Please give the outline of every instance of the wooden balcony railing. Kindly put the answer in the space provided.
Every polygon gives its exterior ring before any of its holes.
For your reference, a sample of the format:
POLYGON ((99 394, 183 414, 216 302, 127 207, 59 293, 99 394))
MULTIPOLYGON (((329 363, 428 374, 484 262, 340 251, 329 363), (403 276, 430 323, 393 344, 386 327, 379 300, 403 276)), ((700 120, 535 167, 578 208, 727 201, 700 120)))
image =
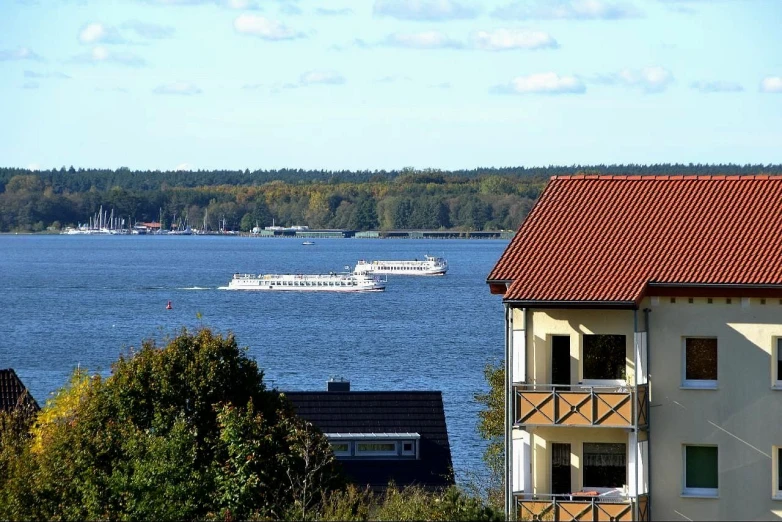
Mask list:
POLYGON ((586 427, 643 428, 648 424, 647 403, 648 385, 630 386, 543 385, 532 385, 518 384, 515 391, 515 424, 521 425, 586 427))
POLYGON ((567 495, 542 495, 516 496, 515 501, 517 519, 521 521, 601 521, 609 522, 620 521, 632 521, 647 522, 649 518, 649 495, 642 495, 636 498, 618 497, 583 497, 576 494, 567 495))

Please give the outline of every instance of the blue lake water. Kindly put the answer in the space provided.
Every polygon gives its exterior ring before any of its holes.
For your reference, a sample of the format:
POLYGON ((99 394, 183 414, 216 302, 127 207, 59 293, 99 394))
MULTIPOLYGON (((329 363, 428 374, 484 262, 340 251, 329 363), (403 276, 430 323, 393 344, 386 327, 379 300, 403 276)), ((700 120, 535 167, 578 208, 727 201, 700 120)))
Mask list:
POLYGON ((504 240, 316 239, 313 246, 304 246, 297 239, 205 236, 62 236, 0 235, 0 368, 13 368, 40 404, 65 383, 76 366, 107 374, 121 351, 152 337, 161 343, 184 328, 205 326, 224 334, 232 332, 264 371, 267 383, 282 390, 324 390, 330 376, 342 376, 350 381, 352 390, 439 390, 443 393, 448 429, 457 481, 482 468, 481 454, 485 446, 476 429, 480 407, 472 396, 487 389, 482 368, 503 356, 503 314, 500 296, 491 295, 484 280, 508 243, 504 240), (350 294, 295 292, 247 292, 220 290, 235 273, 319 273, 339 271, 361 259, 419 259, 426 254, 446 257, 450 267, 446 277, 389 277, 386 292, 350 294))

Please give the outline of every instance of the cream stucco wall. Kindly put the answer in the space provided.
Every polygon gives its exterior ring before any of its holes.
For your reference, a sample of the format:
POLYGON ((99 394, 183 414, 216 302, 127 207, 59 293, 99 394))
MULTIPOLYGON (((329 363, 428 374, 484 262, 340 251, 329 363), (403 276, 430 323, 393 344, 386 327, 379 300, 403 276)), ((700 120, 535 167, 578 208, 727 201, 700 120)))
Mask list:
POLYGON ((782 517, 782 500, 772 500, 772 447, 782 445, 782 390, 772 390, 772 356, 775 339, 782 336, 782 306, 779 299, 768 299, 761 305, 759 299, 732 298, 730 305, 725 298, 713 298, 710 304, 706 298, 676 298, 675 304, 668 298, 661 297, 642 304, 642 308, 649 308, 649 344, 652 397, 650 428, 651 492, 653 518, 660 520, 776 520, 782 517), (718 499, 696 499, 682 496, 684 444, 718 445, 719 495, 718 499), (682 389, 682 377, 684 341, 685 336, 717 337, 718 343, 718 387, 714 390, 682 389))
POLYGON ((583 442, 625 443, 629 446, 628 431, 623 429, 579 428, 549 427, 545 428, 538 427, 531 430, 531 454, 533 474, 533 492, 537 494, 547 494, 551 492, 551 456, 550 449, 552 443, 566 443, 571 445, 571 484, 573 493, 585 487, 582 480, 581 465, 583 442))
POLYGON ((534 310, 527 315, 527 359, 528 382, 543 384, 551 384, 551 337, 557 335, 570 335, 570 352, 571 356, 570 381, 575 384, 583 380, 583 369, 580 361, 583 343, 583 334, 611 334, 626 335, 627 382, 633 383, 634 361, 633 347, 634 320, 632 311, 580 310, 534 310))
MULTIPOLYGON (((582 381, 581 355, 583 334, 623 334, 627 340, 628 381, 632 383, 634 354, 633 339, 635 319, 643 331, 643 308, 649 308, 649 366, 652 403, 650 414, 649 449, 652 515, 654 520, 782 520, 782 498, 773 499, 773 447, 782 445, 782 390, 774 389, 772 366, 776 337, 782 337, 782 304, 779 299, 734 299, 728 305, 725 298, 693 298, 679 297, 674 304, 670 298, 647 298, 636 313, 628 310, 528 310, 524 324, 522 310, 514 310, 514 330, 525 327, 527 383, 549 384, 551 379, 551 335, 571 335, 571 383, 582 381), (685 444, 717 445, 719 462, 719 496, 715 498, 694 498, 683 496, 683 448, 685 444), (688 336, 716 337, 718 341, 718 388, 713 390, 682 389, 684 338, 688 336)), ((579 463, 582 442, 627 442, 627 432, 619 429, 597 428, 537 427, 532 430, 533 484, 537 493, 547 493, 550 486, 550 458, 548 450, 550 442, 570 442, 573 455, 572 486, 581 488, 579 463)))

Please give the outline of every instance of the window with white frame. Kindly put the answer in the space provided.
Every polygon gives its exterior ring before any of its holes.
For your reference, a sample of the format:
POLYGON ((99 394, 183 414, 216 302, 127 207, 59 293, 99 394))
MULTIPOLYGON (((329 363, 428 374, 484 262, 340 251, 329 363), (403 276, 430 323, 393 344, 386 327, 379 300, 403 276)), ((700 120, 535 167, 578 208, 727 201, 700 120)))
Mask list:
POLYGON ((351 456, 351 442, 347 441, 336 441, 331 443, 331 448, 335 456, 351 456))
POLYGON ((774 386, 782 388, 782 337, 776 339, 776 343, 774 352, 773 357, 774 373, 774 386))
POLYGON ((684 445, 684 457, 683 495, 710 497, 716 497, 718 493, 718 446, 684 445))
POLYGON ((698 388, 716 388, 718 380, 718 345, 717 338, 687 337, 684 340, 683 359, 683 387, 698 388))
POLYGON ((583 384, 624 384, 626 375, 626 335, 583 335, 583 384))
POLYGON ((365 442, 356 442, 356 455, 359 456, 363 455, 372 456, 388 456, 397 455, 398 452, 397 447, 397 443, 394 441, 369 441, 365 442))
POLYGON ((327 438, 336 457, 343 459, 347 458, 392 459, 417 459, 419 455, 419 445, 420 435, 416 433, 325 433, 327 438))

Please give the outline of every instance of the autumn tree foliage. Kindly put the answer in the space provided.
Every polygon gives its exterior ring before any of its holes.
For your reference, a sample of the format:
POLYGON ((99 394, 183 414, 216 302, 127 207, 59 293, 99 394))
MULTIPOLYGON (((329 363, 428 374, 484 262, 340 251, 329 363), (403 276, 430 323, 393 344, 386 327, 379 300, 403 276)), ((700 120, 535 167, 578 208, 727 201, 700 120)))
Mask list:
POLYGON ((107 379, 79 370, 33 421, 4 418, 0 431, 0 519, 84 520, 121 519, 160 520, 205 519, 235 520, 252 519, 308 518, 326 492, 338 490, 345 485, 326 439, 318 430, 294 415, 289 402, 279 392, 266 389, 262 373, 231 335, 223 337, 205 329, 195 332, 184 331, 161 349, 151 341, 119 358, 107 379))

